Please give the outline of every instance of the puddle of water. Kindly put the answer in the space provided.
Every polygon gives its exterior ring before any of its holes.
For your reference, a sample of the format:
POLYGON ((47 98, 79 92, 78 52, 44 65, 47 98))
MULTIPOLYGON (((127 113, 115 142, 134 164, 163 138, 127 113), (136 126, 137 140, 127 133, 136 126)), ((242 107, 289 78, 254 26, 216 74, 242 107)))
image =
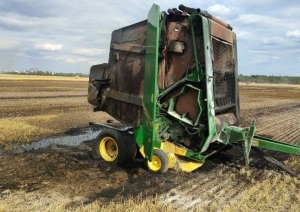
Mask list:
MULTIPOLYGON (((10 153, 22 153, 26 151, 42 149, 49 147, 51 145, 58 145, 73 146, 77 146, 81 144, 83 142, 89 140, 95 139, 101 130, 100 128, 96 128, 92 127, 87 129, 86 129, 79 132, 72 135, 65 135, 58 137, 54 137, 44 138, 34 142, 20 146, 16 146, 10 153)), ((5 152, 0 150, 0 155, 4 155, 9 152, 5 152)))
POLYGON ((12 154, 18 153, 22 153, 26 151, 44 149, 52 145, 76 146, 80 145, 82 142, 91 140, 96 138, 99 133, 103 128, 103 127, 107 128, 111 128, 113 129, 117 128, 122 131, 125 131, 132 128, 127 125, 126 125, 119 123, 102 124, 90 123, 90 126, 85 128, 69 128, 71 129, 65 133, 67 134, 57 137, 50 137, 41 139, 37 141, 22 145, 13 147, 11 151, 4 151, 0 149, 0 155, 3 156, 8 156, 12 154))

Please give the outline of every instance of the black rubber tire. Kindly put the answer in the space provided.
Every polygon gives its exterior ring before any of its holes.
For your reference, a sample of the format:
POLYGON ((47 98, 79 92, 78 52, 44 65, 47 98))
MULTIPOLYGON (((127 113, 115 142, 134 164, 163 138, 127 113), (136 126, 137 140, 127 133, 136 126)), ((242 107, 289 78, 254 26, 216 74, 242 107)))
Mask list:
POLYGON ((169 159, 167 153, 162 150, 159 149, 155 149, 153 154, 152 161, 152 162, 148 161, 147 162, 147 166, 149 171, 156 173, 166 173, 169 168, 169 159), (160 166, 156 167, 158 169, 154 169, 150 164, 156 159, 156 160, 159 159, 160 166))
POLYGON ((137 152, 137 145, 133 138, 133 135, 131 135, 127 133, 122 133, 122 137, 124 141, 126 148, 126 158, 125 163, 128 163, 133 161, 136 156, 137 152))
POLYGON ((127 150, 123 137, 122 139, 122 134, 116 130, 110 129, 103 129, 98 135, 95 140, 94 143, 94 152, 101 158, 105 161, 107 162, 120 164, 120 165, 125 163, 128 159, 126 158, 128 158, 126 148, 127 150), (108 139, 112 139, 115 143, 117 147, 117 153, 116 157, 110 160, 109 158, 109 160, 102 155, 104 154, 100 152, 100 145, 106 138, 108 139))
POLYGON ((126 163, 132 162, 136 156, 137 152, 137 147, 136 143, 133 138, 133 136, 127 133, 118 131, 113 129, 103 129, 98 135, 95 140, 94 145, 93 152, 99 157, 103 159, 104 161, 109 162, 116 163, 120 165, 126 163), (118 151, 115 160, 107 160, 102 154, 101 156, 100 147, 100 142, 105 138, 111 138, 116 143, 118 151))

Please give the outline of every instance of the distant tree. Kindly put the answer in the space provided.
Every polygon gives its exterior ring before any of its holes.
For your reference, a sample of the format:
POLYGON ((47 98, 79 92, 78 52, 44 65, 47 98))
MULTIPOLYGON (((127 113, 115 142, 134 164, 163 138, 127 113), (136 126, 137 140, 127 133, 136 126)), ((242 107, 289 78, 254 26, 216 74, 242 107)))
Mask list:
POLYGON ((249 83, 253 82, 256 83, 271 83, 278 84, 276 83, 293 84, 300 84, 300 77, 292 76, 274 76, 256 75, 251 75, 249 76, 240 74, 238 77, 238 81, 240 82, 249 83))

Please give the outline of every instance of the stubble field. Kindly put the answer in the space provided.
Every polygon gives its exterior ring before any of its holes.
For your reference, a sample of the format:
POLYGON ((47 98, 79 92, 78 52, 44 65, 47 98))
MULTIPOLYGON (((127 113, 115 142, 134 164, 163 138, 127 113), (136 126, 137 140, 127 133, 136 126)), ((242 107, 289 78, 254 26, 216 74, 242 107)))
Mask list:
MULTIPOLYGON (((43 137, 56 136, 62 136, 70 132, 70 128, 80 133, 81 129, 86 128, 90 121, 102 122, 110 117, 102 112, 93 113, 92 108, 87 102, 86 98, 87 90, 87 79, 59 77, 40 77, 0 75, 0 146, 5 150, 0 152, 0 211, 39 211, 138 211, 142 210, 157 211, 298 211, 300 203, 300 171, 299 156, 292 156, 276 153, 267 152, 299 173, 297 178, 284 173, 276 167, 266 162, 253 152, 251 156, 252 160, 249 167, 243 166, 242 153, 239 149, 233 149, 213 157, 205 163, 203 167, 189 174, 171 171, 163 175, 154 174, 147 171, 143 162, 138 160, 131 164, 121 167, 109 164, 94 158, 91 152, 92 140, 87 140, 76 146, 51 145, 47 148, 32 150, 21 153, 14 153, 13 149, 17 146, 43 137)), ((300 143, 300 85, 270 85, 240 84, 240 91, 241 113, 244 127, 248 127, 252 120, 256 120, 257 134, 295 144, 300 143)))

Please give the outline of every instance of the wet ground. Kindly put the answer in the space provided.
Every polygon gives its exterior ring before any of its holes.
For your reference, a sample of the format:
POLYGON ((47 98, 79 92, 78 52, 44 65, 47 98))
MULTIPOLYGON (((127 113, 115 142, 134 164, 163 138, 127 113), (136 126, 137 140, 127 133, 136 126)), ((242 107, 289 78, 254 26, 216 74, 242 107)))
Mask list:
MULTIPOLYGON (((181 203, 187 206, 185 201, 181 202, 183 193, 181 191, 196 195, 201 191, 208 194, 213 191, 214 195, 220 195, 229 192, 225 198, 231 199, 238 195, 248 185, 250 180, 240 171, 244 168, 243 163, 242 150, 236 147, 211 158, 199 169, 191 173, 177 172, 170 170, 165 174, 156 174, 152 173, 147 170, 143 159, 136 159, 133 163, 121 166, 104 162, 92 154, 93 139, 101 129, 89 128, 81 128, 79 129, 71 129, 65 137, 57 138, 49 138, 33 143, 22 148, 17 148, 15 152, 10 152, 2 153, 0 157, 0 194, 4 195, 7 190, 11 192, 21 190, 27 192, 45 192, 51 190, 72 197, 79 196, 83 198, 79 201, 84 204, 88 204, 96 200, 106 203, 113 201, 117 201, 127 198, 143 195, 148 197, 161 195, 167 201, 181 203), (82 141, 85 138, 91 138, 86 140, 82 141)), ((274 170, 281 173, 276 167, 268 163, 253 152, 251 165, 249 168, 253 178, 260 178, 262 174, 267 170, 274 170)), ((281 161, 287 160, 287 155, 281 154, 274 154, 281 161)), ((191 207, 199 202, 190 202, 191 207)), ((70 202, 69 204, 78 204, 70 202)))
MULTIPOLYGON (((72 145, 61 145, 56 142, 58 138, 52 140, 56 143, 50 144, 50 138, 46 140, 50 145, 45 147, 46 144, 41 145, 41 141, 31 145, 32 151, 27 145, 24 149, 20 148, 15 152, 3 153, 0 157, 0 192, 6 190, 24 190, 27 192, 40 191, 52 189, 61 193, 66 193, 71 196, 76 195, 82 196, 86 199, 86 203, 92 202, 96 199, 106 202, 115 199, 139 195, 143 190, 147 193, 157 193, 157 190, 153 188, 153 183, 166 185, 175 183, 161 178, 162 176, 153 174, 147 171, 144 165, 144 160, 138 159, 133 163, 127 165, 119 166, 103 162, 92 153, 93 140, 87 140, 76 144, 77 140, 74 135, 75 140, 68 143, 72 145)), ((174 176, 177 174, 170 172, 167 178, 174 176)), ((82 135, 77 136, 82 137, 82 135)))
MULTIPOLYGON (((222 209, 222 204, 234 204, 248 191, 252 191, 253 187, 269 179, 277 179, 276 176, 283 176, 284 171, 267 162, 252 150, 251 155, 251 163, 249 167, 244 166, 242 149, 234 148, 209 158, 201 168, 191 173, 176 172, 171 170, 162 175, 152 173, 147 170, 143 159, 138 159, 130 164, 122 166, 106 163, 95 156, 92 152, 93 141, 100 129, 85 127, 74 127, 67 131, 64 136, 56 137, 49 137, 24 146, 16 146, 15 151, 0 151, 0 204, 9 200, 9 195, 24 192, 28 195, 35 196, 35 201, 39 201, 41 194, 57 193, 61 195, 56 197, 49 196, 49 202, 54 202, 63 196, 69 198, 65 203, 66 207, 71 207, 81 204, 88 205, 96 200, 104 204, 130 197, 137 198, 141 196, 149 198, 155 195, 166 203, 171 203, 177 208, 188 210, 195 206, 200 206, 205 210, 214 201, 220 202, 218 207, 222 209)), ((299 90, 292 99, 288 99, 289 93, 285 88, 282 93, 271 91, 259 90, 260 94, 251 86, 241 89, 241 111, 244 127, 248 127, 255 118, 258 134, 295 144, 300 141, 300 135, 299 90), (276 98, 272 96, 264 96, 271 93, 276 93, 276 98)), ((300 169, 299 156, 291 157, 285 154, 267 152, 272 156, 291 167, 299 176, 300 169)), ((276 183, 291 188, 288 198, 295 200, 300 188, 300 183, 294 185, 285 181, 276 183)), ((3 104, 3 108, 7 110, 13 110, 8 113, 4 111, 3 114, 15 114, 14 108, 3 104)), ((27 199, 23 198, 19 207, 20 211, 27 203, 27 199)), ((18 195, 11 198, 13 203, 21 199, 18 195)), ((59 99, 59 108, 66 104, 59 99)), ((60 122, 59 128, 66 125, 64 122, 60 122)), ((40 110, 44 112, 49 105, 49 104, 40 110)), ((260 195, 259 190, 252 198, 260 195)), ((289 209, 289 202, 283 203, 289 209)), ((68 103, 74 103, 67 98, 68 103)), ((71 124, 75 122, 72 116, 71 124)), ((273 204, 278 202, 277 197, 273 204)), ((263 198, 261 202, 266 202, 263 198)), ((91 121, 89 117, 85 118, 91 121)), ((68 111, 73 114, 72 110, 68 111)), ((13 101, 12 105, 16 105, 13 101)))

